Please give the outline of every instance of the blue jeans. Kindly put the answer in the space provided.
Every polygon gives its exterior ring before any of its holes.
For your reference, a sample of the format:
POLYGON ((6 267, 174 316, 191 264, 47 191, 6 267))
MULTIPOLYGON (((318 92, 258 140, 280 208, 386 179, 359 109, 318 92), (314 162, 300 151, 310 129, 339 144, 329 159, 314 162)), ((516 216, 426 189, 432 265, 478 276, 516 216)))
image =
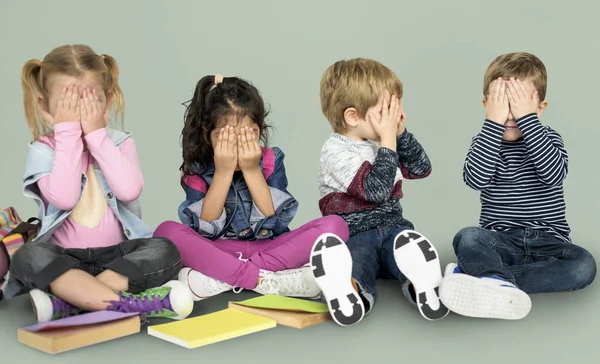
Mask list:
POLYGON ((467 227, 458 232, 454 238, 453 245, 458 261, 458 266, 464 273, 478 277, 495 275, 512 283, 528 294, 547 292, 571 291, 585 288, 592 283, 596 275, 596 263, 594 257, 586 250, 576 245, 562 241, 548 233, 537 230, 527 228, 498 232, 477 227, 467 227))
POLYGON ((406 277, 402 274, 397 265, 394 256, 394 241, 396 236, 405 230, 412 229, 408 227, 381 227, 364 231, 350 237, 346 245, 351 253, 353 264, 352 276, 359 286, 359 292, 365 304, 366 311, 369 312, 374 304, 376 295, 376 281, 378 278, 387 279, 395 279, 400 281, 404 285, 408 283, 406 277))

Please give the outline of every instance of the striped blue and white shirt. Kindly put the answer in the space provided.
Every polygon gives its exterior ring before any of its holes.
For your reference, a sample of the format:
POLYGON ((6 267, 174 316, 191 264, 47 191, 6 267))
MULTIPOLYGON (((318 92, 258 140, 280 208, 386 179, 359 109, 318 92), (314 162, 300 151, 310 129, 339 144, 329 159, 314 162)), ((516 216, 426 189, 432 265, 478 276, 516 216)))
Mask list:
POLYGON ((506 127, 486 119, 479 134, 473 138, 463 169, 463 179, 468 186, 480 192, 481 210, 479 222, 480 227, 497 231, 503 231, 514 228, 530 228, 545 231, 566 242, 570 242, 570 228, 566 220, 563 184, 568 172, 568 155, 560 135, 548 126, 542 125, 536 113, 520 117, 516 122, 523 135, 521 139, 511 142, 502 140, 506 127))

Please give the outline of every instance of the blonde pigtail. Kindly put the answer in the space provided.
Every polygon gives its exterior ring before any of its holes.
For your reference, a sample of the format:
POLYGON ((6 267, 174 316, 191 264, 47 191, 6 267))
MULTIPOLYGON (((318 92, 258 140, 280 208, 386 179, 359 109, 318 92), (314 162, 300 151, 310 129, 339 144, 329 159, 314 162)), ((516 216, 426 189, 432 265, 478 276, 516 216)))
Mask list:
POLYGON ((124 95, 118 81, 119 74, 119 70, 117 61, 112 56, 105 54, 101 55, 102 59, 108 70, 107 81, 107 85, 109 85, 109 92, 112 98, 111 102, 111 106, 116 117, 120 114, 121 124, 122 128, 124 128, 124 118, 125 104, 124 95))
POLYGON ((42 87, 41 83, 42 77, 42 64, 39 60, 31 59, 24 64, 22 71, 21 81, 23 93, 23 100, 26 118, 30 130, 34 139, 34 140, 45 133, 48 129, 41 116, 38 103, 38 98, 42 93, 42 87))

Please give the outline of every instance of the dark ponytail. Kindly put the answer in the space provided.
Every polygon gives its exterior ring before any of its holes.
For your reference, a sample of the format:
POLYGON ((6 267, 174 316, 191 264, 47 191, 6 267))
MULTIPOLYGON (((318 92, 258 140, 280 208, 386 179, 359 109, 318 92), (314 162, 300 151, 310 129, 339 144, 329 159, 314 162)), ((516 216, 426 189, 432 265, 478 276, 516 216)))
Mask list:
POLYGON ((207 100, 207 96, 214 85, 214 76, 205 76, 197 83, 193 97, 186 109, 184 116, 184 127, 182 131, 182 152, 183 162, 180 169, 186 175, 194 174, 192 169, 195 162, 199 164, 197 173, 201 173, 208 165, 213 156, 210 134, 213 128, 210 122, 205 105, 207 100))

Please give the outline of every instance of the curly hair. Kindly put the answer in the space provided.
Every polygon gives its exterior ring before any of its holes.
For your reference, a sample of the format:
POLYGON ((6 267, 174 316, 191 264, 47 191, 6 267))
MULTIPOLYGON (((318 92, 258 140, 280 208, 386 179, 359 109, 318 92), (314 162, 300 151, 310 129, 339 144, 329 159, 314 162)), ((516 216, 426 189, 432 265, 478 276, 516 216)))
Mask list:
POLYGON ((202 77, 198 82, 192 99, 187 107, 184 118, 185 122, 182 132, 182 152, 183 162, 180 169, 183 173, 183 177, 194 174, 198 175, 204 173, 213 162, 214 153, 211 141, 211 133, 218 125, 219 121, 228 116, 242 117, 247 116, 259 127, 260 139, 264 145, 268 145, 268 127, 266 120, 269 113, 266 107, 260 92, 248 81, 235 77, 223 78, 221 83, 215 84, 215 75, 202 77))

